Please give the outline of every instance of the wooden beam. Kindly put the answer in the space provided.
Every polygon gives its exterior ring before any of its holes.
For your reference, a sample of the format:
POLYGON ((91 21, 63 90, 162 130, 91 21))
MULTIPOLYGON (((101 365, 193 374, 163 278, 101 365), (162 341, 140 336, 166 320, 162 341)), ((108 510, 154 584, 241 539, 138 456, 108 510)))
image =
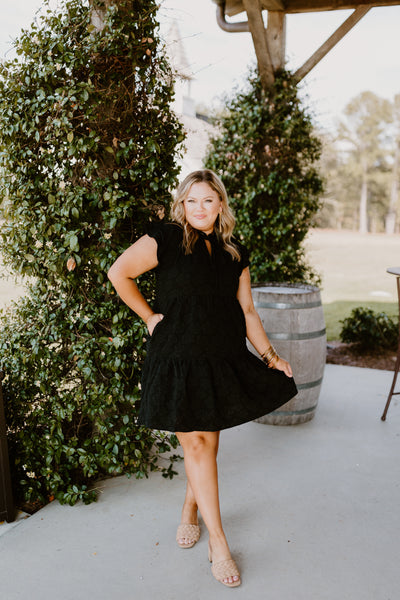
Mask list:
MULTIPOLYGON (((400 5, 400 0, 307 0, 261 0, 261 5, 263 10, 274 11, 282 11, 288 14, 308 12, 330 11, 335 10, 354 9, 360 6, 380 7, 387 6, 393 6, 400 5)), ((216 4, 225 5, 225 13, 229 18, 245 10, 243 0, 213 0, 216 4)))
MULTIPOLYGON (((282 0, 268 0, 268 11, 285 11, 285 5, 286 3, 282 0)), ((263 3, 264 4, 261 0, 261 4, 264 9, 263 3)))
POLYGON ((284 68, 285 64, 286 33, 286 17, 285 13, 276 11, 268 11, 267 37, 267 41, 273 68, 274 71, 284 68))
MULTIPOLYGON (((384 0, 380 1, 362 0, 287 0, 285 3, 285 13, 294 13, 313 12, 337 10, 354 9, 364 6, 373 7, 392 6, 400 4, 400 0, 384 0)), ((262 3, 267 5, 269 0, 262 3)))
POLYGON ((249 27, 252 37, 256 55, 262 86, 264 90, 268 90, 274 83, 274 76, 271 58, 268 46, 266 33, 262 15, 261 2, 260 0, 243 0, 243 5, 247 14, 249 27))
POLYGON ((359 6, 350 16, 306 62, 294 74, 294 78, 296 82, 301 81, 332 48, 346 35, 371 8, 370 6, 359 6))

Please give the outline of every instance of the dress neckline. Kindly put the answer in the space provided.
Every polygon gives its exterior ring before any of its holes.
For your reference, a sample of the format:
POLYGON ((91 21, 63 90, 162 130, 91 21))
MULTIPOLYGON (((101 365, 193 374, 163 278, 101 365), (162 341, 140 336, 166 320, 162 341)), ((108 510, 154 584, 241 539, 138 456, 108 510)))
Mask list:
POLYGON ((206 234, 205 232, 198 230, 197 229, 200 238, 209 241, 216 240, 217 237, 215 231, 214 229, 210 234, 206 234))

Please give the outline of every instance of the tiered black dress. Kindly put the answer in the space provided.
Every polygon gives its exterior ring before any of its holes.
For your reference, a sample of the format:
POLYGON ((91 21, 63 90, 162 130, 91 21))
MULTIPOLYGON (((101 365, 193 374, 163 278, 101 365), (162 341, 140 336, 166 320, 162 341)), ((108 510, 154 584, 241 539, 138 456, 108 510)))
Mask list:
POLYGON ((217 431, 244 423, 267 414, 285 403, 297 393, 294 381, 282 372, 270 368, 247 349, 244 313, 236 297, 240 273, 249 263, 247 250, 235 240, 241 254, 241 261, 234 260, 221 246, 215 234, 208 236, 201 232, 192 254, 185 255, 182 245, 183 230, 177 223, 162 223, 151 227, 147 233, 157 241, 158 265, 156 269, 156 298, 153 309, 165 316, 156 326, 147 344, 147 353, 143 370, 139 424, 155 429, 173 431, 217 431), (205 240, 210 240, 212 253, 208 251, 205 240))

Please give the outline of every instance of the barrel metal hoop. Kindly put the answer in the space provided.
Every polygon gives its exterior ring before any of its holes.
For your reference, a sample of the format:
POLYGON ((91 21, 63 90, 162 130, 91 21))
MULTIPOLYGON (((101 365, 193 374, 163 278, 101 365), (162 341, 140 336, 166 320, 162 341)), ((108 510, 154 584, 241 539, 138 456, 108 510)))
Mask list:
POLYGON ((274 340, 304 340, 316 338, 324 336, 326 333, 326 328, 321 330, 302 333, 280 333, 266 332, 269 339, 274 340))
POLYGON ((296 384, 298 390, 310 389, 311 388, 317 387, 322 384, 323 378, 321 377, 320 379, 313 381, 301 384, 296 384))
POLYGON ((300 415, 309 413, 315 411, 317 407, 317 403, 311 407, 306 409, 305 409, 290 411, 280 411, 278 410, 268 414, 270 414, 270 416, 283 416, 300 415))
POLYGON ((316 302, 304 303, 295 304, 293 303, 275 303, 255 302, 254 304, 255 308, 259 308, 264 309, 264 308, 277 309, 303 309, 314 308, 322 306, 322 301, 314 301, 316 302))

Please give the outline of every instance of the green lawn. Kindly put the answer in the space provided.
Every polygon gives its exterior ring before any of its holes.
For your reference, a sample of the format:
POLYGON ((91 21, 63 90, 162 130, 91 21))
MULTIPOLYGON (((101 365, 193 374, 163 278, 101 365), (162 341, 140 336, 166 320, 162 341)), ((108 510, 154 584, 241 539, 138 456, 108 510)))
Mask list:
POLYGON ((383 234, 371 234, 361 235, 356 232, 324 230, 311 230, 306 241, 306 247, 308 260, 322 277, 321 292, 327 329, 328 340, 338 340, 341 328, 340 320, 349 316, 353 308, 360 306, 368 307, 377 312, 385 312, 391 316, 398 315, 396 277, 387 273, 386 268, 393 266, 400 266, 400 235, 387 236, 383 234))
POLYGON ((324 303, 323 307, 326 324, 327 334, 327 339, 328 341, 340 339, 340 333, 342 325, 340 321, 349 316, 352 310, 357 307, 362 306, 371 309, 376 312, 384 312, 392 317, 398 317, 398 303, 370 302, 341 301, 325 304, 324 303))

